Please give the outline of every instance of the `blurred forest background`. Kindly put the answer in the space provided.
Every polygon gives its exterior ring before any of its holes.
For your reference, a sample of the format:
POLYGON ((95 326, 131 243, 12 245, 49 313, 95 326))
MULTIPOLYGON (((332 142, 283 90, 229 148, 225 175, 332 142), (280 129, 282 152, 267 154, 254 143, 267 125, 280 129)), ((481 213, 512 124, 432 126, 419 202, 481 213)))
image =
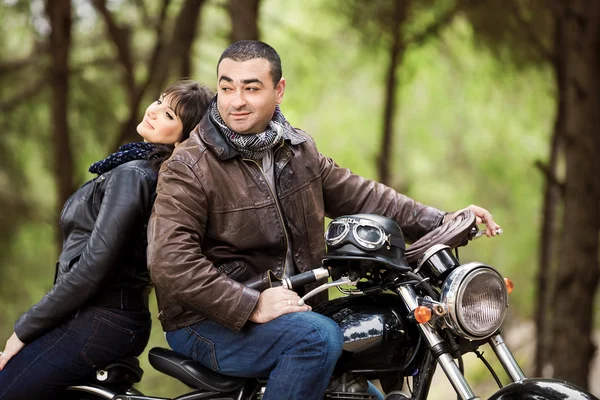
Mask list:
MULTIPOLYGON (((597 342, 600 206, 600 1, 515 0, 0 0, 0 274, 0 343, 11 335, 13 322, 51 287, 61 239, 57 223, 63 202, 81 184, 92 177, 86 169, 125 142, 138 140, 135 130, 145 108, 169 82, 187 76, 215 87, 217 57, 230 42, 240 39, 260 39, 274 46, 281 56, 288 89, 281 108, 290 122, 313 135, 322 153, 359 174, 382 181, 417 200, 450 211, 474 203, 488 208, 505 231, 502 237, 477 241, 461 252, 462 261, 481 261, 493 265, 516 283, 504 335, 529 376, 560 377, 600 394, 597 362, 593 362, 597 342)), ((168 396, 186 392, 185 386, 153 371, 143 354, 141 358, 146 375, 138 388, 148 394, 168 396)), ((467 362, 467 374, 482 397, 494 392, 493 381, 478 360, 467 362)), ((149 347, 167 345, 157 320, 149 347)), ((448 391, 437 385, 431 398, 447 398, 448 391)))

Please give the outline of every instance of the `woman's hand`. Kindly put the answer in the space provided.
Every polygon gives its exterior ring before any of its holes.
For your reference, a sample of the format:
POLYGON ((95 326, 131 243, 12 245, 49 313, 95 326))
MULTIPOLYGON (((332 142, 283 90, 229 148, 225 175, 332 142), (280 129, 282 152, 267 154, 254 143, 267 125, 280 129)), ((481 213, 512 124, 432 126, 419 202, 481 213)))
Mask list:
POLYGON ((26 344, 20 341, 15 332, 13 333, 6 343, 4 350, 0 354, 0 370, 2 370, 11 358, 15 356, 26 344))
MULTIPOLYGON (((496 236, 501 227, 494 221, 491 213, 487 210, 481 207, 474 205, 470 205, 465 208, 473 212, 476 216, 476 224, 486 224, 485 235, 489 237, 492 236, 496 236)), ((446 223, 453 219, 458 212, 447 214, 444 218, 443 223, 446 223)))

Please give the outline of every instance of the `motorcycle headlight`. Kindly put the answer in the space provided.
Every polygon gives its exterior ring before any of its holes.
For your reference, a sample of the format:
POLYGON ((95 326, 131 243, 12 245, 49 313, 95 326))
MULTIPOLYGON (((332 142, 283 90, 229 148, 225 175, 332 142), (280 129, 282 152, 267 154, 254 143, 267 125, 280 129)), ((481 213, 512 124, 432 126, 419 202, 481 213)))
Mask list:
POLYGON ((479 263, 468 263, 455 268, 446 279, 442 287, 441 301, 446 307, 448 312, 445 319, 447 324, 456 334, 469 339, 482 339, 491 335, 499 329, 506 315, 508 304, 508 295, 503 277, 492 267, 479 263))

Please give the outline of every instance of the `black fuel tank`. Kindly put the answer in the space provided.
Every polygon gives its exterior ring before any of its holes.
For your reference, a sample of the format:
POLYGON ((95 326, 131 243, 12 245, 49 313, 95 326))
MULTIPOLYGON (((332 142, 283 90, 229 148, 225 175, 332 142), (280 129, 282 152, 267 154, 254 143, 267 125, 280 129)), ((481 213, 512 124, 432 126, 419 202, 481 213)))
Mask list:
POLYGON ((389 294, 377 295, 353 295, 332 300, 315 307, 314 311, 318 312, 336 321, 344 334, 344 352, 335 370, 383 370, 394 369, 407 363, 417 349, 419 342, 419 334, 417 326, 405 318, 408 312, 402 301, 397 295, 389 294))

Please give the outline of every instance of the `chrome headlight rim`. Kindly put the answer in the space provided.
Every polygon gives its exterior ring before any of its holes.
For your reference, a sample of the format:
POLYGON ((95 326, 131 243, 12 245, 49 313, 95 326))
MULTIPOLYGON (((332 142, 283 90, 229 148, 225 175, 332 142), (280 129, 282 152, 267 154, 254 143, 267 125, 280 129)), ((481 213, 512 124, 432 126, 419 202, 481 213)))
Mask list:
POLYGON ((496 269, 486 264, 475 262, 464 264, 454 269, 446 279, 443 285, 440 300, 447 309, 447 313, 444 319, 448 327, 456 334, 462 337, 473 340, 478 340, 488 338, 498 331, 506 316, 508 305, 508 294, 503 278, 496 269), (478 334, 471 331, 465 327, 458 309, 458 301, 464 294, 467 285, 463 284, 467 278, 476 276, 479 273, 492 273, 497 277, 502 284, 504 291, 502 299, 505 307, 501 316, 493 328, 488 330, 482 334, 478 334))

